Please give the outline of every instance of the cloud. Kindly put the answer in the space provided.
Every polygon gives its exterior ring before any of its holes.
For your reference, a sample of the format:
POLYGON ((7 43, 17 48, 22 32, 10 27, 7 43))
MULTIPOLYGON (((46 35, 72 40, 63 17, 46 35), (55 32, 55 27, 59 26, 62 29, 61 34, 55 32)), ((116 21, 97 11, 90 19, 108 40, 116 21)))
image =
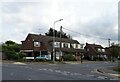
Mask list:
POLYGON ((110 38, 115 41, 117 38, 118 33, 117 32, 117 20, 118 16, 117 11, 117 4, 118 0, 74 0, 50 0, 52 1, 46 0, 31 0, 27 1, 19 0, 4 0, 2 4, 1 11, 2 9, 2 24, 3 32, 2 37, 3 35, 4 39, 3 41, 10 39, 11 39, 20 43, 21 40, 24 40, 28 33, 39 33, 43 34, 46 32, 48 32, 49 27, 53 27, 53 25, 54 21, 55 21, 62 18, 64 20, 59 22, 58 21, 55 25, 55 27, 58 31, 59 30, 61 25, 62 26, 65 28, 84 34, 94 36, 92 37, 88 37, 78 34, 68 31, 64 29, 62 30, 64 31, 68 34, 69 34, 74 38, 80 41, 81 42, 85 43, 86 41, 90 42, 94 42, 95 41, 97 43, 104 42, 106 45, 105 41, 98 38, 97 40, 95 37, 110 38))

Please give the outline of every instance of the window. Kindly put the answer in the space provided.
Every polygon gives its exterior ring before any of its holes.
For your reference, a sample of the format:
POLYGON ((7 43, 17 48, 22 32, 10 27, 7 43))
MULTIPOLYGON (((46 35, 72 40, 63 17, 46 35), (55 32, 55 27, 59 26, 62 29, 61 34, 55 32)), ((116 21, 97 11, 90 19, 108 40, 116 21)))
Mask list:
POLYGON ((40 47, 40 42, 34 42, 34 47, 40 47))
POLYGON ((78 48, 78 44, 76 44, 75 48, 78 48))
POLYGON ((88 48, 87 51, 90 51, 88 48))
POLYGON ((54 47, 60 47, 60 42, 55 42, 54 45, 54 47))
POLYGON ((105 49, 102 49, 98 48, 98 52, 105 52, 105 49))
POLYGON ((63 44, 64 48, 68 48, 68 44, 66 43, 63 44))
POLYGON ((102 52, 105 52, 105 49, 102 49, 102 52))
POLYGON ((73 48, 74 48, 74 44, 71 44, 73 48))
POLYGON ((83 49, 84 48, 84 44, 80 44, 80 48, 83 49))
POLYGON ((98 48, 98 52, 101 52, 101 50, 102 49, 98 48))

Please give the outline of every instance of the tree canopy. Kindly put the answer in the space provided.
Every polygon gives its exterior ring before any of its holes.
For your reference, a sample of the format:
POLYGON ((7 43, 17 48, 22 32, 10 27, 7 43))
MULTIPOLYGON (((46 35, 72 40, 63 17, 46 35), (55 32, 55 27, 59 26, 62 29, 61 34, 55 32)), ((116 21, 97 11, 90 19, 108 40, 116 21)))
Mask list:
POLYGON ((6 41, 6 42, 2 44, 2 52, 6 54, 5 55, 8 57, 5 59, 11 60, 9 59, 16 60, 22 58, 23 55, 20 53, 21 44, 16 43, 10 40, 8 41, 6 41))
POLYGON ((119 51, 120 47, 115 45, 112 45, 111 48, 110 52, 113 57, 115 57, 120 56, 119 51))
MULTIPOLYGON (((72 36, 68 35, 62 31, 62 33, 59 31, 55 30, 55 37, 59 37, 60 39, 60 32, 61 34, 61 38, 67 38, 71 39, 71 37, 72 36)), ((44 34, 47 36, 53 36, 53 29, 51 27, 48 32, 44 34)))

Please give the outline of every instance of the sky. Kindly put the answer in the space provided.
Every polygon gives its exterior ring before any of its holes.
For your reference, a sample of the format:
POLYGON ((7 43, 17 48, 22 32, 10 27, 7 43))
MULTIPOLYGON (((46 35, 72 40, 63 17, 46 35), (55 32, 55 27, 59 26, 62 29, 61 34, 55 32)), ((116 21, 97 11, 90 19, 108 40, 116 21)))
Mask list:
POLYGON ((79 33, 76 33, 63 29, 64 32, 71 35, 73 39, 77 40, 81 43, 85 44, 86 42, 89 43, 101 44, 103 46, 108 46, 108 40, 106 39, 110 38, 111 39, 111 43, 114 42, 116 42, 117 44, 118 38, 118 4, 119 0, 1 0, 0 5, 0 31, 1 29, 0 36, 0 42, 4 42, 8 40, 10 40, 14 41, 18 43, 21 43, 21 41, 25 40, 25 39, 29 33, 40 34, 44 34, 48 31, 50 27, 53 27, 54 22, 60 19, 64 19, 62 21, 56 22, 55 27, 55 29, 59 31, 60 30, 60 26, 62 26, 67 29, 77 32, 79 33), (82 34, 77 34, 80 33, 82 34), (85 36, 88 35, 90 36, 85 36))

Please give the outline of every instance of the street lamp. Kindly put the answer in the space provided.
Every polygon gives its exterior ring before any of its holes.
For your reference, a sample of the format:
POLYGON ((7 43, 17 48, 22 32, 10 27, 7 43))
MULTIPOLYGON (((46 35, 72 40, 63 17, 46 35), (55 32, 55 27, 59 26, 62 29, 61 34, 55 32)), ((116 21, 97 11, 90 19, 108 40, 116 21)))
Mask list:
POLYGON ((63 20, 64 19, 60 19, 56 21, 55 21, 53 25, 53 62, 55 62, 55 44, 54 46, 55 42, 55 23, 63 20))

